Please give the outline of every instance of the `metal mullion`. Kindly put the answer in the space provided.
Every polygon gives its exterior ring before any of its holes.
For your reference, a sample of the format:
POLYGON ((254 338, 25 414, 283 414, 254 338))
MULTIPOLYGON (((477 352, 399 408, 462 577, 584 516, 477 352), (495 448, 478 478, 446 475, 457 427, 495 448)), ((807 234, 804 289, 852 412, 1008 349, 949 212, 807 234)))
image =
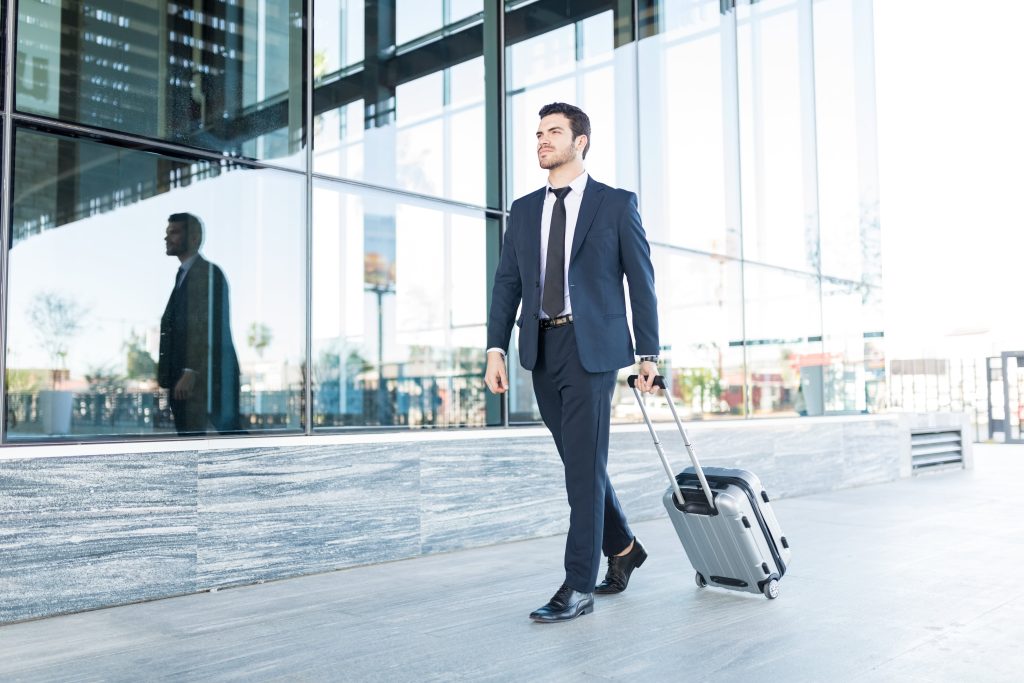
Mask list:
MULTIPOLYGON (((725 91, 731 92, 732 109, 730 118, 726 118, 725 124, 732 123, 730 129, 731 165, 734 171, 732 181, 734 192, 732 206, 725 209, 735 211, 735 224, 738 230, 739 263, 740 269, 741 337, 744 341, 742 348, 743 384, 743 419, 750 419, 750 400, 748 354, 747 350, 746 271, 747 261, 745 257, 744 238, 741 138, 741 126, 738 54, 738 13, 734 2, 731 7, 721 13, 720 28, 722 35, 722 69, 723 81, 728 77, 728 82, 723 82, 723 109, 727 100, 724 96, 725 91)), ((730 160, 726 159, 728 169, 730 160)))
POLYGON ((13 220, 12 194, 13 146, 13 124, 12 113, 14 106, 14 64, 16 60, 15 45, 15 38, 17 11, 16 3, 10 2, 7 7, 4 50, 6 67, 3 78, 4 88, 4 110, 2 118, 2 166, 0 172, 2 183, 0 190, 0 253, 0 310, 0 377, 3 381, 3 386, 0 392, 0 445, 7 442, 7 402, 6 363, 7 341, 7 304, 9 288, 9 241, 13 220))
POLYGON ((814 58, 813 0, 800 0, 796 10, 798 14, 798 36, 800 63, 801 108, 804 121, 804 153, 805 165, 803 172, 805 192, 809 191, 813 197, 805 198, 805 202, 813 205, 814 226, 816 241, 815 268, 817 277, 819 306, 819 333, 822 339, 820 348, 823 353, 826 347, 824 329, 824 293, 822 269, 822 251, 819 182, 819 178, 816 106, 816 74, 814 58))
POLYGON ((386 193, 390 195, 396 195, 409 198, 483 213, 491 217, 499 217, 503 212, 499 209, 486 207, 443 198, 407 190, 378 185, 358 180, 336 176, 314 171, 311 175, 315 179, 350 186, 356 188, 386 193))
MULTIPOLYGON (((486 188, 487 218, 496 220, 486 222, 486 253, 482 255, 486 262, 486 286, 487 294, 485 315, 490 316, 490 292, 493 288, 494 276, 500 255, 501 244, 507 227, 506 168, 506 79, 505 10, 504 2, 492 1, 485 3, 483 32, 484 40, 483 48, 485 76, 486 162, 486 188)), ((495 397, 485 397, 485 413, 494 411, 493 401, 497 400, 497 426, 509 427, 509 392, 495 397)), ((485 423, 489 422, 485 414, 485 423)))
POLYGON ((314 126, 313 103, 314 86, 313 7, 313 0, 305 0, 303 9, 302 32, 305 50, 304 59, 304 88, 305 162, 305 256, 305 369, 303 385, 304 398, 303 431, 308 436, 313 434, 313 391, 312 387, 313 367, 312 334, 312 297, 313 293, 312 276, 312 247, 313 197, 314 178, 312 172, 313 166, 314 126))
POLYGON ((39 131, 93 141, 102 144, 112 144, 140 151, 218 162, 228 162, 234 165, 258 169, 273 170, 298 174, 305 172, 300 169, 289 167, 243 157, 237 157, 200 148, 194 148, 164 141, 75 123, 71 123, 40 116, 18 112, 7 113, 13 122, 39 131))

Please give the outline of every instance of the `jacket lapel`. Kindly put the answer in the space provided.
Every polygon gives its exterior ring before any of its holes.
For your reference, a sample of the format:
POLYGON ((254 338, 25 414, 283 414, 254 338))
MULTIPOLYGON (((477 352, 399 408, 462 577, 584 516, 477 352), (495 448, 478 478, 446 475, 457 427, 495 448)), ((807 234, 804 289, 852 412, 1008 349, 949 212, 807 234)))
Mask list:
POLYGON ((574 236, 569 259, 570 264, 575 257, 588 233, 603 199, 604 185, 590 177, 585 188, 576 224, 574 236))

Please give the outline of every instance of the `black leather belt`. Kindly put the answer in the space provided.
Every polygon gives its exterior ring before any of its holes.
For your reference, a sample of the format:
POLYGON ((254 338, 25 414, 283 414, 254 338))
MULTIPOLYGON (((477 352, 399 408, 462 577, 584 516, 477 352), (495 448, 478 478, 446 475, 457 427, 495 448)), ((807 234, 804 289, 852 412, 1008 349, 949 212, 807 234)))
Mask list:
POLYGON ((572 314, 565 315, 553 318, 540 320, 540 329, 544 330, 573 323, 573 318, 572 314))

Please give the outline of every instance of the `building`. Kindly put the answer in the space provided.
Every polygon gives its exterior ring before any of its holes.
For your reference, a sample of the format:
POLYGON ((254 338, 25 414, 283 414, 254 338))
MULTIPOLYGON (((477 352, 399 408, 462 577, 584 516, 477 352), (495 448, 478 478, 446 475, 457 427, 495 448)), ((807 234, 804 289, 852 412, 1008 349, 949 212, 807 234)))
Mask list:
MULTIPOLYGON (((885 404, 871 0, 507 0, 384 1, 212 0, 143 2, 5 2, 3 129, 3 456, 14 502, 44 488, 72 507, 141 509, 156 500, 171 564, 146 561, 138 583, 116 600, 139 599, 445 549, 468 541, 408 516, 457 492, 439 487, 425 504, 423 454, 443 442, 462 454, 512 440, 524 451, 544 449, 541 432, 507 427, 539 422, 527 375, 515 366, 508 401, 487 395, 482 383, 488 291, 510 203, 543 182, 531 141, 540 105, 557 100, 577 103, 595 124, 588 170, 602 181, 638 192, 658 275, 664 357, 684 416, 747 425, 762 417, 796 417, 798 394, 808 415, 876 414, 885 404), (238 425, 225 433, 179 438, 156 374, 161 320, 179 265, 163 248, 168 216, 191 212, 205 224, 202 254, 225 273, 229 304, 225 311, 240 369, 238 425), (312 489, 342 496, 350 537, 275 555, 280 538, 247 550, 252 565, 208 564, 203 547, 234 548, 251 529, 232 507, 267 504, 258 477, 315 469, 312 489), (93 500, 69 481, 110 487, 93 500), (357 550, 370 533, 388 541, 369 550, 357 550), (227 472, 248 476, 242 489, 231 489, 227 472), (231 491, 210 507, 203 496, 231 491)), ((37 595, 0 614, 9 619, 106 604, 92 592, 71 590, 56 608, 37 595)), ((614 410, 618 423, 638 420, 631 393, 619 391, 614 410)), ((13 587, 45 594, 27 575, 9 572, 13 587)))

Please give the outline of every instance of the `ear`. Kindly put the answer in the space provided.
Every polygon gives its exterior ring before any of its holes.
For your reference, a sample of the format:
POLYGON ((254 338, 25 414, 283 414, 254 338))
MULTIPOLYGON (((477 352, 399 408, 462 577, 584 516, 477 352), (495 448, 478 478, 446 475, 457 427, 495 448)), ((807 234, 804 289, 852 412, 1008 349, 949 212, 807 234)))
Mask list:
POLYGON ((589 141, 588 136, 584 135, 579 135, 576 139, 576 150, 581 151, 585 148, 589 141))

